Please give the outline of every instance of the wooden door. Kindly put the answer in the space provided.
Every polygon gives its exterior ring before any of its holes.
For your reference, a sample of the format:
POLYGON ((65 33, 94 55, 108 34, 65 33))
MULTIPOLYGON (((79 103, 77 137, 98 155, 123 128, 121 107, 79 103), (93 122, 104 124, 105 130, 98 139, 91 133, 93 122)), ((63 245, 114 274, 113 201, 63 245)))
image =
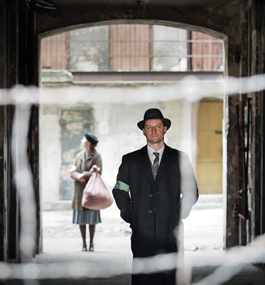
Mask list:
POLYGON ((223 102, 204 102, 199 104, 198 112, 197 131, 197 161, 196 174, 198 185, 199 191, 201 194, 216 193, 222 193, 222 130, 223 108, 223 102))

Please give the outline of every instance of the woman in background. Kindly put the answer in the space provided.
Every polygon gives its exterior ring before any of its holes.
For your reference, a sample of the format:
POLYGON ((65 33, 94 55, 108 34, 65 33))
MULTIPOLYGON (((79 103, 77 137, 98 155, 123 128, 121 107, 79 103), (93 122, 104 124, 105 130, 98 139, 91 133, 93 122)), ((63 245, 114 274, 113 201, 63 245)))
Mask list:
POLYGON ((93 165, 97 165, 100 169, 99 173, 102 174, 102 160, 100 155, 95 149, 97 145, 98 141, 97 137, 93 134, 85 131, 81 144, 85 149, 78 153, 76 157, 73 165, 70 171, 71 177, 75 180, 74 185, 74 189, 72 201, 73 217, 73 223, 79 225, 83 243, 82 251, 87 251, 86 236, 86 224, 90 225, 89 226, 90 240, 89 247, 89 251, 94 251, 94 242, 95 226, 97 223, 101 223, 100 210, 91 210, 87 209, 82 206, 82 199, 83 191, 86 185, 92 174, 90 170, 93 165))

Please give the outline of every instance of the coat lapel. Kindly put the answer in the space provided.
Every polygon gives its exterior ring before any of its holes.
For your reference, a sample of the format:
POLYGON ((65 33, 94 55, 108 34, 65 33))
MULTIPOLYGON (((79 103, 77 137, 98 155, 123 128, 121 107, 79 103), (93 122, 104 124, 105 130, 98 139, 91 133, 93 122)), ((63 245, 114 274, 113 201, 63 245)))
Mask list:
POLYGON ((80 160, 81 170, 83 173, 85 170, 85 150, 83 150, 80 156, 80 160))
POLYGON ((93 150, 93 151, 89 153, 87 158, 85 158, 86 154, 85 155, 86 151, 85 149, 84 149, 80 157, 82 167, 82 171, 90 171, 90 169, 86 169, 86 161, 88 161, 92 159, 95 153, 95 150, 93 150))
POLYGON ((138 156, 136 157, 137 163, 138 161, 139 166, 143 172, 146 176, 149 181, 153 186, 154 182, 151 166, 150 164, 150 160, 148 156, 147 150, 147 146, 144 146, 139 152, 138 156))

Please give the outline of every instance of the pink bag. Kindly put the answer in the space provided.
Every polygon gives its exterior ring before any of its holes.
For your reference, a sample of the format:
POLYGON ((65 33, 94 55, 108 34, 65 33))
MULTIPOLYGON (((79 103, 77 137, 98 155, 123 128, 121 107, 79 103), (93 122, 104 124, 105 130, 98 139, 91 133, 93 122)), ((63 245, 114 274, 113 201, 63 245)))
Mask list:
POLYGON ((82 202, 82 206, 88 209, 95 210, 99 210, 104 209, 112 205, 114 199, 112 194, 107 188, 98 172, 101 169, 95 165, 94 164, 90 170, 92 172, 93 172, 83 191, 82 202))

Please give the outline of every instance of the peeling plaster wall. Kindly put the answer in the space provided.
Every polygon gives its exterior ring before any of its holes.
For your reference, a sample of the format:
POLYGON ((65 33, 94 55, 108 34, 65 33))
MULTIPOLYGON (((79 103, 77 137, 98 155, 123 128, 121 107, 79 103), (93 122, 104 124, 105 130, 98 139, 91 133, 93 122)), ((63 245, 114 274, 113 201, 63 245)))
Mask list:
POLYGON ((41 183, 42 195, 43 201, 48 201, 59 200, 59 186, 60 188, 59 182, 61 162, 60 126, 59 121, 58 107, 54 106, 50 106, 46 105, 41 107, 41 117, 40 121, 41 127, 41 165, 42 165, 40 173, 41 173, 41 183))
MULTIPOLYGON (((129 84, 115 84, 114 86, 105 84, 104 86, 91 85, 85 86, 70 86, 66 89, 62 88, 51 88, 42 90, 48 92, 47 98, 57 96, 64 95, 67 99, 67 93, 74 94, 76 99, 79 103, 66 103, 59 105, 43 105, 41 121, 42 127, 41 139, 42 141, 42 150, 41 155, 42 159, 41 172, 43 177, 42 184, 42 188, 43 202, 60 199, 61 144, 60 139, 61 128, 59 122, 60 109, 92 109, 94 118, 94 133, 98 137, 99 141, 97 148, 103 159, 103 173, 102 177, 106 184, 110 190, 114 186, 118 169, 121 162, 122 155, 142 147, 146 144, 145 138, 137 126, 137 122, 143 119, 144 112, 149 108, 153 107, 160 108, 164 116, 170 119, 172 123, 170 130, 166 134, 165 140, 168 145, 188 153, 192 162, 196 161, 196 142, 194 139, 194 129, 193 122, 194 110, 193 106, 194 100, 189 101, 188 98, 181 98, 175 88, 174 84, 145 85, 129 84), (162 97, 168 99, 156 99, 162 97)), ((220 95, 215 96, 221 99, 220 95)))
MULTIPOLYGON (((94 132, 99 140, 97 151, 102 155, 103 163, 103 173, 102 178, 110 189, 114 186, 118 169, 121 162, 122 155, 140 148, 145 145, 145 138, 136 125, 138 121, 142 120, 144 112, 151 107, 156 107, 161 109, 164 115, 172 120, 172 126, 166 136, 166 143, 171 146, 189 152, 189 144, 186 143, 191 135, 191 125, 188 124, 189 120, 185 120, 182 116, 185 110, 190 113, 191 104, 181 100, 174 100, 176 101, 130 104, 123 103, 117 104, 106 104, 102 103, 86 104, 82 105, 78 104, 50 106, 46 105, 42 107, 42 119, 41 117, 42 131, 41 137, 42 143, 42 153, 41 151, 42 163, 41 169, 42 175, 42 192, 43 202, 48 201, 55 201, 60 199, 61 141, 61 128, 59 122, 60 117, 59 114, 61 109, 70 108, 75 109, 79 108, 84 109, 92 107, 94 114, 94 132)), ((133 95, 134 92, 142 92, 133 88, 126 88, 125 94, 133 95)), ((112 92, 111 88, 107 88, 110 96, 117 96, 112 92)))

